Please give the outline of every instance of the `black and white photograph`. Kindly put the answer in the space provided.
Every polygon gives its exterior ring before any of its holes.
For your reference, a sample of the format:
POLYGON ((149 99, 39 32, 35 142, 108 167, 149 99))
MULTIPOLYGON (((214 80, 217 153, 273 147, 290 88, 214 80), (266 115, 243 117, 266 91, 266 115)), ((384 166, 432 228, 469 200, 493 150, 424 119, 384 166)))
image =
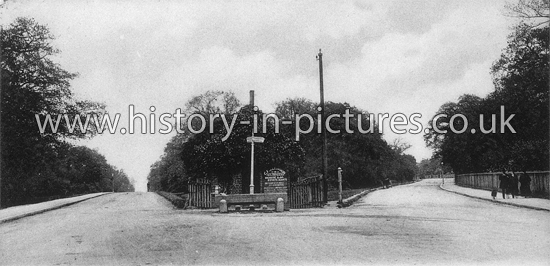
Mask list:
POLYGON ((0 0, 0 265, 515 265, 550 265, 550 0, 208 0, 0 0))

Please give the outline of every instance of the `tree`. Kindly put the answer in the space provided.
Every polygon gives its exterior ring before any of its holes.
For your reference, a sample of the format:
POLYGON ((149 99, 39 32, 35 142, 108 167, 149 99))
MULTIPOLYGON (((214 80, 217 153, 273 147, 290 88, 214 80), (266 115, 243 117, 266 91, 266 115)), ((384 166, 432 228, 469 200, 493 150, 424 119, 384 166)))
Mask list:
MULTIPOLYGON (((67 159, 74 152, 79 150, 66 142, 67 139, 89 138, 97 134, 97 130, 91 124, 87 130, 70 130, 70 124, 60 122, 58 132, 46 131, 42 134, 38 129, 36 116, 66 114, 70 117, 85 119, 86 115, 105 113, 104 104, 76 99, 70 90, 70 81, 78 75, 67 71, 51 59, 60 52, 49 43, 54 39, 48 28, 28 18, 17 18, 13 23, 2 31, 0 38, 2 44, 1 77, 1 107, 1 142, 2 152, 1 161, 2 183, 0 187, 3 205, 10 205, 35 198, 71 194, 99 189, 93 181, 87 179, 98 173, 99 168, 85 168, 77 171, 87 176, 77 180, 84 182, 80 188, 73 183, 67 184, 66 176, 60 176, 59 162, 67 159)), ((106 165, 96 154, 89 153, 81 160, 99 160, 98 165, 106 165)))
POLYGON ((452 173, 452 169, 447 165, 445 165, 441 162, 441 158, 437 157, 433 157, 429 159, 423 159, 418 165, 418 173, 420 177, 422 177, 428 175, 436 175, 441 174, 452 173))
POLYGON ((542 27, 550 21, 550 0, 520 0, 515 4, 508 4, 504 7, 508 10, 507 15, 511 17, 516 17, 522 19, 522 23, 530 22, 529 28, 535 28, 542 27))
MULTIPOLYGON (((344 168, 345 186, 353 188, 377 185, 386 176, 393 179, 406 180, 412 180, 416 171, 416 163, 414 159, 401 154, 410 146, 403 143, 399 145, 400 151, 394 151, 382 138, 374 121, 370 121, 368 113, 346 103, 327 102, 325 106, 326 116, 335 115, 340 115, 340 118, 331 119, 329 124, 332 129, 341 132, 337 134, 327 134, 327 138, 329 185, 337 186, 337 167, 344 168), (342 115, 347 111, 354 117, 349 120, 349 129, 353 133, 347 132, 345 120, 342 115), (363 130, 372 128, 372 132, 362 134, 359 130, 359 121, 363 130), (361 120, 357 119, 361 114, 361 120), (412 159, 414 163, 408 163, 412 159)), ((321 168, 320 149, 322 140, 316 129, 300 137, 299 145, 304 149, 306 155, 304 168, 300 171, 303 176, 321 175, 321 168)), ((289 99, 277 104, 276 112, 282 119, 291 119, 298 114, 307 114, 313 117, 314 124, 318 124, 317 104, 305 99, 298 98, 296 99, 289 99)), ((308 128, 308 121, 301 121, 300 128, 308 128)), ((294 124, 289 132, 282 132, 293 137, 294 124)))
MULTIPOLYGON (((182 155, 184 144, 195 136, 186 130, 181 133, 178 132, 167 144, 163 154, 160 159, 151 166, 151 170, 148 176, 149 187, 151 191, 160 191, 179 192, 186 191, 190 173, 184 165, 182 155)), ((205 93, 195 96, 188 100, 184 108, 188 116, 195 113, 203 115, 206 119, 211 114, 221 114, 230 115, 238 111, 239 107, 241 106, 240 102, 232 91, 207 91, 205 93)), ((194 178, 201 175, 196 172, 190 171, 194 178)), ((186 120, 182 125, 183 130, 187 128, 186 120)), ((218 121, 216 126, 222 128, 218 121)), ((195 165, 190 167, 196 169, 195 165)))
MULTIPOLYGON (((491 171, 499 171, 506 167, 518 170, 547 170, 549 158, 549 97, 548 93, 549 83, 549 25, 544 25, 528 24, 528 21, 521 21, 508 38, 508 44, 499 59, 495 61, 491 69, 495 90, 483 99, 472 95, 462 95, 457 103, 447 103, 441 106, 438 114, 446 114, 447 118, 438 119, 437 128, 449 130, 447 133, 438 133, 432 127, 424 137, 428 146, 433 148, 436 155, 447 165, 451 166, 456 173, 491 171), (450 131, 449 118, 457 114, 465 115, 469 123, 465 133, 459 134, 450 131), (482 135, 479 126, 481 122, 489 129, 494 122, 495 131, 482 135), (504 119, 508 118, 512 113, 514 117, 509 121, 510 127, 506 126, 504 119), (484 114, 481 121, 480 114, 484 114), (475 134, 471 131, 476 130, 475 134)), ((521 8, 517 12, 528 8, 532 9, 542 4, 548 5, 548 1, 520 1, 521 8)), ((461 130, 461 120, 455 120, 454 126, 461 130)))
MULTIPOLYGON (((245 141, 252 133, 252 124, 241 124, 240 121, 253 121, 254 114, 259 117, 257 127, 260 131, 254 135, 265 137, 264 143, 255 146, 255 176, 260 176, 263 171, 275 167, 284 168, 291 181, 320 174, 321 170, 320 157, 321 135, 315 130, 300 136, 300 140, 296 142, 295 129, 295 115, 310 115, 315 125, 317 121, 317 104, 307 99, 297 98, 277 103, 275 114, 279 120, 270 119, 264 120, 262 110, 253 111, 250 106, 245 106, 236 112, 237 116, 233 130, 227 139, 222 140, 228 132, 220 119, 213 120, 214 129, 212 133, 205 131, 195 134, 179 134, 170 141, 161 160, 153 164, 148 178, 151 190, 185 191, 178 184, 179 180, 185 181, 200 178, 216 179, 223 188, 227 188, 236 174, 245 177, 250 176, 250 144, 245 141), (291 126, 282 124, 283 119, 293 121, 291 126), (170 174, 170 167, 177 170, 170 174), (179 154, 180 160, 176 159, 175 154, 179 154), (279 133, 275 132, 278 125, 279 133), (266 131, 262 132, 265 125, 266 131)), ((336 173, 338 166, 345 170, 345 187, 361 187, 376 185, 385 177, 401 180, 413 180, 417 170, 414 157, 402 153, 411 145, 398 142, 393 150, 382 138, 375 124, 371 122, 368 114, 346 103, 327 102, 326 107, 327 116, 338 114, 343 115, 347 110, 355 117, 349 120, 349 126, 353 133, 347 133, 345 119, 332 119, 329 126, 335 130, 341 130, 339 134, 328 134, 329 185, 336 186, 336 173), (363 131, 373 127, 371 133, 359 133, 359 122, 363 131), (361 121, 357 118, 361 113, 361 121)), ((208 111, 225 112, 228 110, 213 108, 211 102, 217 102, 216 106, 225 106, 222 102, 211 100, 225 94, 208 92, 203 95, 194 97, 187 103, 188 109, 204 115, 206 124, 210 124, 208 111)), ((303 129, 309 128, 309 119, 302 119, 299 127, 303 129)), ((243 193, 249 184, 248 178, 242 178, 243 193)), ((255 179, 255 187, 259 188, 260 179, 255 179)))
POLYGON ((151 170, 148 176, 149 188, 152 191, 160 191, 177 192, 186 191, 188 177, 181 157, 182 147, 188 136, 182 134, 178 134, 172 138, 164 149, 164 153, 160 159, 151 166, 151 170))
MULTIPOLYGON (((181 155, 187 172, 191 178, 201 178, 216 179, 224 187, 228 187, 234 175, 250 176, 250 153, 251 145, 245 141, 252 134, 252 125, 241 124, 240 121, 252 121, 255 112, 258 117, 264 116, 261 110, 254 112, 250 105, 241 108, 236 114, 237 116, 234 129, 226 140, 221 139, 228 133, 219 119, 214 121, 214 133, 205 132, 192 135, 183 145, 181 155)), ((272 120, 264 121, 258 119, 257 128, 262 129, 266 122, 266 130, 264 134, 260 129, 256 136, 265 136, 265 142, 261 145, 257 145, 255 151, 255 175, 259 176, 264 171, 274 167, 285 168, 291 179, 296 177, 296 171, 303 163, 303 149, 288 136, 275 133, 274 125, 272 120)), ((243 189, 249 185, 248 179, 243 178, 243 189)), ((255 187, 259 188, 260 179, 256 179, 255 187)))
POLYGON ((186 108, 189 113, 214 114, 218 114, 223 113, 228 114, 235 113, 241 105, 239 100, 235 96, 234 92, 214 91, 210 90, 206 92, 206 93, 192 97, 186 104, 186 108))

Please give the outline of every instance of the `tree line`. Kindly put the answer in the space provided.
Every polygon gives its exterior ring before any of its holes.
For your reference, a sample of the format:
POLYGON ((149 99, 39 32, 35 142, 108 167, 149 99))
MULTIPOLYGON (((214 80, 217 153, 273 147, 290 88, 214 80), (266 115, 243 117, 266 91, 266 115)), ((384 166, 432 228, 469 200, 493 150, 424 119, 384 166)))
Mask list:
POLYGON ((428 146, 433 149, 437 158, 456 173, 464 173, 498 171, 505 169, 518 171, 549 170, 549 81, 549 36, 550 4, 548 0, 522 1, 515 5, 508 5, 508 15, 521 18, 521 22, 514 27, 512 32, 508 37, 508 43, 501 55, 492 65, 491 72, 495 89, 485 97, 468 94, 462 95, 457 102, 447 102, 440 107, 438 114, 446 114, 445 118, 438 119, 436 124, 440 131, 447 130, 447 132, 439 132, 433 128, 424 136, 428 146), (456 119, 451 122, 450 117, 461 113, 466 119, 456 119), (465 129, 464 133, 451 132, 451 126, 458 130, 465 129))
MULTIPOLYGON (((187 183, 198 178, 217 179, 222 188, 228 187, 236 176, 241 176, 243 191, 249 187, 251 144, 246 142, 246 138, 252 135, 252 124, 241 124, 240 120, 253 121, 255 115, 257 119, 258 136, 265 137, 264 143, 255 145, 255 176, 259 177, 263 171, 276 167, 284 169, 292 182, 301 178, 321 175, 321 155, 322 139, 316 128, 310 132, 301 135, 298 142, 295 137, 296 120, 294 115, 311 115, 315 126, 318 122, 318 103, 302 98, 290 99, 277 103, 274 113, 278 119, 268 118, 263 120, 264 112, 249 105, 242 106, 232 92, 218 91, 209 91, 190 99, 184 108, 188 114, 202 114, 206 119, 206 124, 210 125, 209 114, 218 113, 229 115, 238 114, 234 129, 226 140, 222 140, 227 132, 220 118, 212 121, 215 130, 211 133, 206 131, 195 134, 187 132, 179 133, 170 140, 162 157, 152 165, 148 177, 149 189, 176 192, 186 191, 187 183), (283 120, 290 121, 291 125, 282 124, 283 120)), ((385 177, 400 180, 413 180, 417 170, 415 157, 403 153, 409 146, 402 143, 388 144, 382 137, 374 122, 372 133, 360 133, 358 129, 359 123, 362 129, 367 129, 370 124, 368 113, 346 103, 326 102, 325 107, 325 115, 344 114, 347 110, 356 117, 351 119, 349 127, 354 133, 346 132, 344 119, 330 119, 330 127, 334 130, 340 130, 340 134, 327 134, 328 168, 328 186, 337 187, 337 167, 344 169, 344 187, 355 188, 379 185, 385 177), (362 114, 360 122, 357 118, 357 114, 362 114)), ((301 118, 299 127, 303 129, 309 128, 309 120, 301 118)), ((254 180, 260 182, 260 177, 254 180)), ((254 188, 259 188, 259 183, 254 188)))
POLYGON ((88 131, 69 130, 67 123, 60 123, 57 133, 48 132, 39 133, 36 115, 47 115, 67 114, 73 117, 80 116, 84 122, 86 114, 95 114, 100 115, 106 113, 104 104, 75 98, 71 90, 70 81, 79 75, 65 70, 51 59, 61 51, 52 46, 51 42, 54 38, 47 27, 39 24, 33 18, 17 18, 14 22, 1 31, 1 130, 1 165, 0 207, 4 207, 87 193, 112 190, 121 191, 134 191, 133 185, 128 177, 123 171, 107 163, 105 157, 96 151, 86 147, 71 144, 72 140, 91 138, 99 132, 91 124, 88 131))

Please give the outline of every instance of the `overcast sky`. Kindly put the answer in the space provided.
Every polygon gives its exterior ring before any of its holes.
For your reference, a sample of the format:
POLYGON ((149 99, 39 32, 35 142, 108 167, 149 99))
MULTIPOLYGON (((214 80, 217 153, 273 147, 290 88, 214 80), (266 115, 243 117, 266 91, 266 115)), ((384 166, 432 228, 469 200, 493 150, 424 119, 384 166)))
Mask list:
MULTIPOLYGON (((77 98, 105 102, 110 113, 122 113, 121 125, 128 125, 128 105, 134 104, 137 111, 150 115, 150 106, 156 106, 155 114, 173 112, 192 97, 208 90, 233 90, 242 102, 247 103, 249 90, 256 90, 256 104, 261 110, 272 111, 274 103, 288 98, 303 97, 319 102, 319 84, 317 54, 320 47, 323 52, 325 96, 326 101, 345 102, 371 113, 386 113, 422 114, 421 122, 425 125, 443 103, 456 100, 462 94, 469 93, 483 97, 493 90, 489 68, 505 46, 511 20, 503 16, 505 2, 501 0, 489 1, 377 1, 212 1, 71 1, 7 1, 1 11, 1 23, 6 26, 19 16, 33 17, 38 23, 47 25, 56 37, 54 44, 62 53, 55 59, 67 70, 81 74, 71 84, 77 98)), ((107 158, 108 162, 122 169, 136 181, 137 190, 144 190, 149 167, 162 155, 165 145, 174 134, 118 134, 105 134, 79 144, 95 148, 107 158)), ((431 157, 431 150, 426 148, 421 134, 407 134, 399 136, 413 147, 407 151, 419 160, 431 157)), ((386 126, 384 138, 390 143, 397 137, 386 126)))

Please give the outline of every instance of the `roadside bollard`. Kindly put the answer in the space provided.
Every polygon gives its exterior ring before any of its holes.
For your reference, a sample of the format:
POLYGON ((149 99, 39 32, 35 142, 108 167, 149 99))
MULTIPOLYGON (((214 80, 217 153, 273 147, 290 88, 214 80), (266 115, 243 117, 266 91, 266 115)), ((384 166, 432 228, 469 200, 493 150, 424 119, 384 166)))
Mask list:
POLYGON ((220 200, 220 208, 219 206, 220 213, 226 213, 228 212, 227 201, 225 199, 221 199, 223 200, 220 200))
POLYGON ((279 198, 278 197, 277 202, 275 210, 277 212, 283 212, 284 210, 284 200, 282 198, 279 198))

